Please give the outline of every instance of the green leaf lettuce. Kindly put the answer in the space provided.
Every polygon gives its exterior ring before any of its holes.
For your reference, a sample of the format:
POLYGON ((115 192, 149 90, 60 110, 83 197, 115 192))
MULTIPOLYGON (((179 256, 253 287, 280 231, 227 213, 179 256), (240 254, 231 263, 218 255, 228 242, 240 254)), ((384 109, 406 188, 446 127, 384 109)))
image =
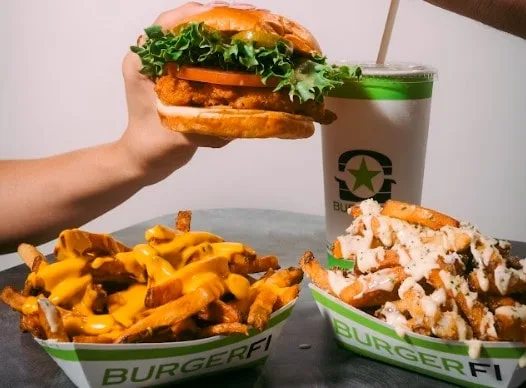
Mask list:
POLYGON ((345 79, 360 77, 360 69, 346 66, 337 66, 328 64, 325 57, 317 55, 306 56, 295 53, 287 42, 279 40, 270 48, 257 45, 250 41, 233 40, 201 23, 192 22, 180 27, 177 31, 162 31, 161 26, 152 26, 145 29, 146 40, 142 46, 131 46, 131 51, 139 55, 142 65, 140 72, 154 80, 164 74, 165 63, 173 62, 180 66, 186 65, 220 69, 227 71, 238 71, 260 75, 265 84, 270 77, 275 78, 280 81, 274 90, 287 90, 290 98, 298 98, 301 103, 311 100, 322 102, 325 94, 330 90, 343 83, 345 79))

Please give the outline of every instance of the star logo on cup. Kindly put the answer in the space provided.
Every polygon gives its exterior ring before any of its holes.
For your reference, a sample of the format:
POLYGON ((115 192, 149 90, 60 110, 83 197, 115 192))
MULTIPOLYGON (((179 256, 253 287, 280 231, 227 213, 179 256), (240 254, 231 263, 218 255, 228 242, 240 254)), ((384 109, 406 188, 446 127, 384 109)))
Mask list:
POLYGON ((362 186, 366 187, 372 192, 374 192, 373 182, 373 178, 378 175, 382 171, 369 170, 365 158, 362 157, 359 169, 347 169, 355 178, 354 187, 353 185, 353 190, 356 190, 362 186))

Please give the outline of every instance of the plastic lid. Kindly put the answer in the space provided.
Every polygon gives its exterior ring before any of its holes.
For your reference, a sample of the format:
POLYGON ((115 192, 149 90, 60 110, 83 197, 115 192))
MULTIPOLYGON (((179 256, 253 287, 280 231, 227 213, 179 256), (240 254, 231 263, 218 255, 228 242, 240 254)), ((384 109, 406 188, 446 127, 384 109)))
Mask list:
POLYGON ((334 61, 333 64, 338 65, 359 66, 362 71, 362 77, 369 78, 407 79, 409 78, 426 79, 433 82, 437 77, 437 72, 435 68, 421 64, 397 62, 382 64, 377 64, 373 62, 357 62, 345 61, 334 61))

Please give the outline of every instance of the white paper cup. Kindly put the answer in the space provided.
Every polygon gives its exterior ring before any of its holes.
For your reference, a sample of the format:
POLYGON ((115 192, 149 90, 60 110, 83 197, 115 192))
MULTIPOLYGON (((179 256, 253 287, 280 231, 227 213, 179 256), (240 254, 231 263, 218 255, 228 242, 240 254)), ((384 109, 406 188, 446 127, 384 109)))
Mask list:
POLYGON ((393 199, 419 204, 421 200, 433 85, 436 73, 434 69, 426 66, 410 64, 389 64, 383 65, 352 63, 342 63, 361 67, 363 74, 359 80, 349 82, 333 90, 325 100, 326 108, 336 113, 339 118, 331 124, 321 126, 324 179, 326 234, 330 267, 334 264, 334 259, 330 253, 331 244, 350 224, 352 220, 346 210, 356 203, 372 197, 380 203, 393 199))

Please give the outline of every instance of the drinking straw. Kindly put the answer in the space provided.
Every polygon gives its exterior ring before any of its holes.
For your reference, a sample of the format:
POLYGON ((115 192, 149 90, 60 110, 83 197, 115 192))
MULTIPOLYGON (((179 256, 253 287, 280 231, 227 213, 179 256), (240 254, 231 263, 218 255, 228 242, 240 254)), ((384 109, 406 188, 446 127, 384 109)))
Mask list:
POLYGON ((376 63, 379 64, 384 64, 388 49, 397 12, 399 5, 399 0, 391 0, 390 6, 385 25, 380 47, 379 50, 376 63))

